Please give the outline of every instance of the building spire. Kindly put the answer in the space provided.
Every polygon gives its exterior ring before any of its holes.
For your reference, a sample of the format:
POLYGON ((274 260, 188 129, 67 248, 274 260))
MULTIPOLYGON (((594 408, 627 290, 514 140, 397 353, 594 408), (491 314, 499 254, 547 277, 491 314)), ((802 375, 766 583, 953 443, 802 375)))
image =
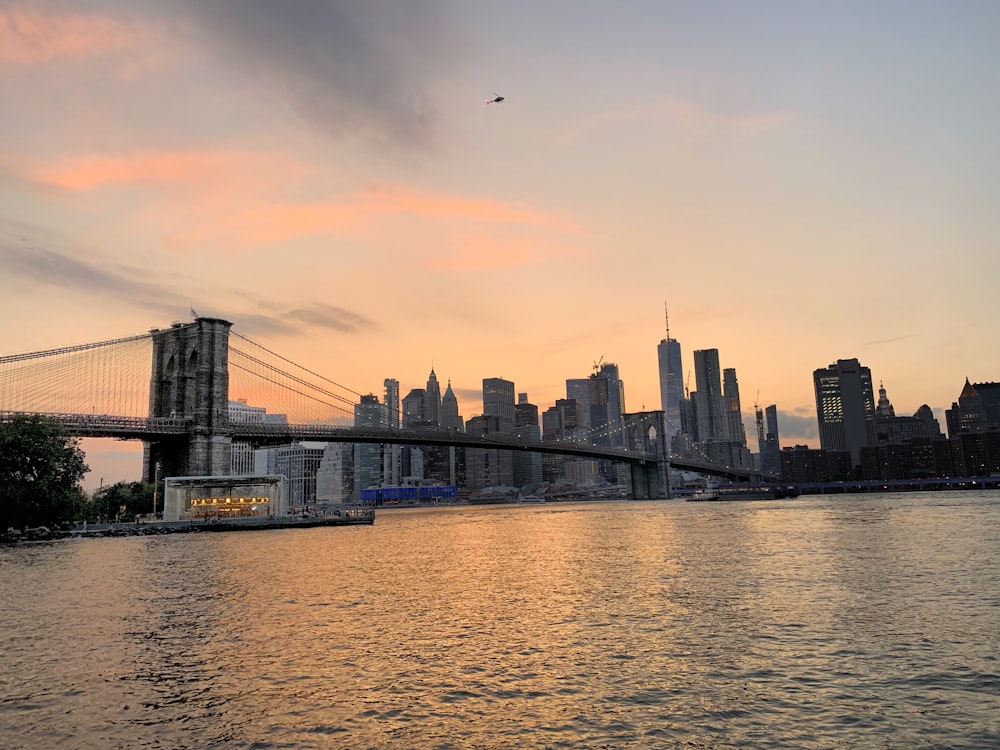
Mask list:
POLYGON ((666 336, 666 340, 670 342, 669 327, 669 316, 667 307, 667 303, 665 300, 664 304, 665 316, 666 336))

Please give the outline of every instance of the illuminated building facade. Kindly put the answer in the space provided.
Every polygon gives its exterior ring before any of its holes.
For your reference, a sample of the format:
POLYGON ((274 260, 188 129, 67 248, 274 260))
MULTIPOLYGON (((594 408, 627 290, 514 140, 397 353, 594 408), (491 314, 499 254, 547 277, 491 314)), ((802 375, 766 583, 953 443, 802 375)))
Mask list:
POLYGON ((251 476, 170 477, 164 480, 164 501, 163 520, 168 521, 203 520, 266 517, 286 515, 287 509, 287 482, 284 476, 279 475, 251 476))

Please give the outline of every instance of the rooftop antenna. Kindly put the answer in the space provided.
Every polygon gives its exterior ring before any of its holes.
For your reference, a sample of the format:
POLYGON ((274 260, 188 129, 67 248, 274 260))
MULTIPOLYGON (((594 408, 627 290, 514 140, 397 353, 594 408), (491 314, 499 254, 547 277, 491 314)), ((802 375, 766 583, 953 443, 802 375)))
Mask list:
POLYGON ((665 316, 666 332, 666 340, 670 342, 669 327, 669 318, 666 300, 664 303, 665 316))

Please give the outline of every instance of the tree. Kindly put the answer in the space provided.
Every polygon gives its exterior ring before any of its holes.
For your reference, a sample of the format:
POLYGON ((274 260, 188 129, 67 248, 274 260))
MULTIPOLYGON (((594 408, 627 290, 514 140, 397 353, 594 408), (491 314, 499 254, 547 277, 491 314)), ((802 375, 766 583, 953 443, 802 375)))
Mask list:
POLYGON ((89 470, 77 439, 70 436, 59 421, 36 415, 16 415, 9 421, 0 423, 0 528, 21 528, 42 525, 54 525, 75 519, 83 510, 86 497, 79 483, 89 470))
POLYGON ((153 507, 153 499, 154 489, 153 485, 140 482, 119 482, 113 485, 104 487, 99 491, 95 493, 91 504, 92 508, 92 516, 128 522, 134 520, 139 515, 152 513, 153 507))

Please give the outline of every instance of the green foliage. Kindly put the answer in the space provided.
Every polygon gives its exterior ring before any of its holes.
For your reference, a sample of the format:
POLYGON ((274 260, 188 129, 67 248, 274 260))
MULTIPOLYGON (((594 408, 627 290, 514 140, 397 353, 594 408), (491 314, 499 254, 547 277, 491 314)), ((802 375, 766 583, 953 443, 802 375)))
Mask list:
POLYGON ((50 526, 79 518, 85 509, 85 497, 80 482, 89 469, 77 440, 69 435, 58 421, 46 417, 20 415, 7 422, 0 423, 0 528, 19 528, 43 525, 50 526))
POLYGON ((154 485, 140 482, 120 482, 104 488, 94 494, 88 520, 108 519, 126 522, 135 520, 136 516, 153 513, 153 503, 154 485))

